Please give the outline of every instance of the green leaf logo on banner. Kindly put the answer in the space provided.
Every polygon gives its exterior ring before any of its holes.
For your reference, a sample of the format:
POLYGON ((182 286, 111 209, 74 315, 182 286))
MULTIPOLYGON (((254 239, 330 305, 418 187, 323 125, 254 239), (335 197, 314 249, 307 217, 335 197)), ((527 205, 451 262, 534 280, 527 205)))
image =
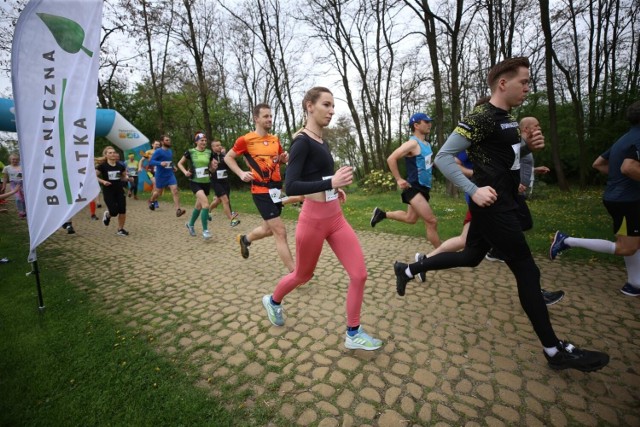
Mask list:
POLYGON ((64 51, 74 54, 81 50, 85 52, 90 58, 94 54, 83 46, 85 33, 82 27, 76 22, 67 18, 55 15, 44 13, 36 13, 45 24, 51 32, 57 43, 64 51))

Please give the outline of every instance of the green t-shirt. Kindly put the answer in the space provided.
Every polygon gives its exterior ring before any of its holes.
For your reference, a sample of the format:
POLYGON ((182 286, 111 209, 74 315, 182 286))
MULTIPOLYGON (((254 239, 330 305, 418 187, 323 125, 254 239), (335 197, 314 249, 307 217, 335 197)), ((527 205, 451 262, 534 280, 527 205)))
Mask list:
POLYGON ((191 181, 201 183, 209 183, 210 177, 209 165, 213 157, 213 154, 211 150, 207 149, 200 151, 196 149, 189 149, 184 154, 185 158, 190 161, 191 165, 190 170, 192 174, 191 181))

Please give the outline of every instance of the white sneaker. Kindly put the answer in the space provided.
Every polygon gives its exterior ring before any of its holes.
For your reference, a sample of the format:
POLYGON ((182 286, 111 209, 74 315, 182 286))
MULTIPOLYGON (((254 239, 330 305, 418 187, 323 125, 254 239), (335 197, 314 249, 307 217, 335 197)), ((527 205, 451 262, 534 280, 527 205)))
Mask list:
POLYGON ((383 343, 381 340, 373 338, 366 333, 360 325, 357 335, 351 336, 346 332, 345 347, 348 349, 360 349, 368 351, 375 350, 381 347, 383 343))
POLYGON ((196 236, 196 232, 195 231, 194 226, 191 225, 187 222, 185 225, 189 232, 190 236, 194 237, 196 236))
POLYGON ((204 230, 202 234, 204 240, 208 240, 211 239, 212 236, 209 230, 204 230))

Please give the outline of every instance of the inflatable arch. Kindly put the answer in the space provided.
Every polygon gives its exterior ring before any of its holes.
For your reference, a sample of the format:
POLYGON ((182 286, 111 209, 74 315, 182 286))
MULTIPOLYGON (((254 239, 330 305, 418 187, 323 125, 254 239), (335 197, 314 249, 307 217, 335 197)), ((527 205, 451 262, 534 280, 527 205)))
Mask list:
MULTIPOLYGON (((95 137, 104 137, 119 148, 124 152, 124 159, 125 163, 129 154, 133 153, 138 162, 150 148, 149 139, 137 129, 121 115, 117 111, 110 109, 96 109, 96 120, 95 137)), ((0 98, 0 131, 16 132, 14 101, 10 99, 0 98)), ((152 185, 150 179, 146 173, 142 173, 139 178, 139 190, 146 190, 150 189, 152 185)))

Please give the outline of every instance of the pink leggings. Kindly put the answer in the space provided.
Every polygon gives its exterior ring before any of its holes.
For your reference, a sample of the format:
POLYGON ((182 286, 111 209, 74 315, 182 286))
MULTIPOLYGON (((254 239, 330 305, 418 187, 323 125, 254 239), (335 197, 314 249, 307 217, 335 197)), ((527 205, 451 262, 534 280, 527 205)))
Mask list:
POLYGON ((351 327, 360 325, 360 315, 367 273, 362 250, 356 234, 344 217, 338 199, 327 203, 305 199, 296 229, 296 266, 295 270, 281 279, 274 290, 273 297, 274 301, 282 301, 285 296, 298 286, 310 280, 317 264, 325 240, 326 240, 347 272, 350 280, 346 299, 347 325, 351 327))

